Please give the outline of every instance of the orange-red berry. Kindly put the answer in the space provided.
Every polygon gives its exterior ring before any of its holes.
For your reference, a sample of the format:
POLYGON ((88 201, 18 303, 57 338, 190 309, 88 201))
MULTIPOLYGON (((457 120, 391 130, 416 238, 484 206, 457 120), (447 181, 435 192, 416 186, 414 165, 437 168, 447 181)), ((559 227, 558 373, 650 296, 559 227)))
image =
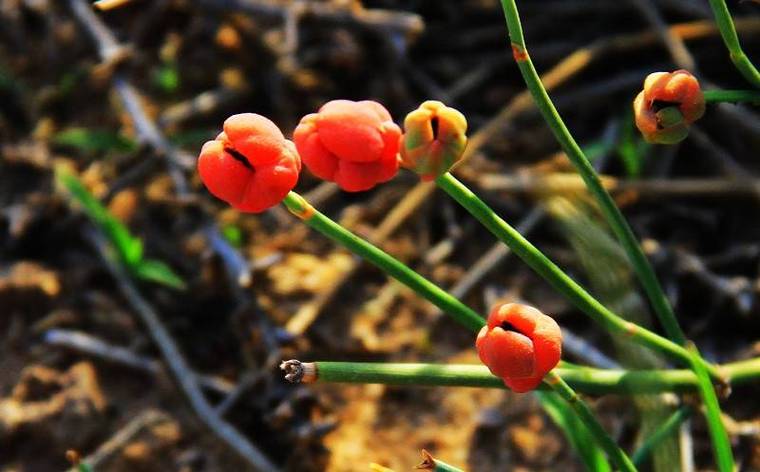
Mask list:
POLYGON ((697 80, 692 74, 685 70, 678 70, 670 73, 660 72, 651 74, 645 79, 644 88, 638 95, 633 104, 636 124, 647 142, 663 144, 674 144, 684 139, 688 134, 688 126, 702 116, 705 111, 705 101, 703 93, 697 80))
POLYGON ((446 106, 440 101, 426 101, 417 109, 409 113, 406 117, 404 123, 405 132, 401 144, 401 166, 418 173, 423 181, 432 180, 445 173, 461 158, 467 143, 466 131, 468 126, 465 117, 457 110, 446 106))
POLYGON ((398 159, 400 128, 393 122, 389 113, 382 105, 373 101, 364 101, 334 100, 321 107, 318 113, 310 114, 303 118, 294 133, 293 139, 306 167, 316 176, 323 179, 336 182, 342 189, 353 192, 367 190, 382 182, 388 181, 396 175, 399 164, 398 159))
POLYGON ((562 335, 559 327, 553 319, 532 307, 520 304, 509 303, 495 306, 488 317, 487 325, 482 328, 477 337, 476 346, 481 361, 513 391, 521 393, 535 389, 541 382, 544 376, 557 365, 561 356, 562 335))
POLYGON ((277 126, 265 117, 251 113, 232 115, 224 122, 223 132, 218 135, 215 140, 206 142, 202 148, 198 161, 198 169, 201 179, 212 194, 243 212, 261 212, 281 202, 297 182, 301 166, 301 162, 294 144, 285 138, 277 126))

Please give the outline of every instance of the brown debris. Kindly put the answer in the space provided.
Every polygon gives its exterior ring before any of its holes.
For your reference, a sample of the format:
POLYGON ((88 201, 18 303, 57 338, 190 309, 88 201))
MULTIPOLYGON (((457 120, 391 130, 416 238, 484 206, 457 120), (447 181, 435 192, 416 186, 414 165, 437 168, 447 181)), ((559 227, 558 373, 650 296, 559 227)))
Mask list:
POLYGON ((41 265, 34 262, 17 262, 10 267, 6 272, 0 271, 0 304, 7 303, 7 298, 14 294, 30 296, 37 295, 41 295, 48 298, 57 297, 61 290, 61 283, 58 277, 58 273, 47 269, 41 265))
POLYGON ((536 414, 529 415, 524 424, 517 424, 509 427, 508 432, 511 441, 522 457, 531 464, 540 465, 547 465, 553 463, 555 457, 562 449, 562 445, 558 438, 546 432, 544 419, 540 416, 536 414))
POLYGON ((154 470, 155 464, 163 462, 162 458, 177 445, 182 438, 180 425, 174 420, 167 419, 150 426, 140 434, 140 437, 128 443, 121 452, 112 462, 110 466, 117 470, 154 470))
POLYGON ((351 265, 353 257, 349 253, 333 252, 325 259, 311 254, 299 253, 288 254, 280 263, 274 265, 268 269, 268 275, 272 283, 273 290, 280 295, 288 295, 300 292, 319 293, 331 287, 351 265))
POLYGON ((39 365, 27 366, 9 397, 0 400, 0 437, 5 440, 22 431, 29 432, 52 438, 57 444, 77 447, 83 445, 96 433, 100 432, 102 418, 107 403, 99 384, 94 366, 88 362, 79 362, 63 372, 39 365))

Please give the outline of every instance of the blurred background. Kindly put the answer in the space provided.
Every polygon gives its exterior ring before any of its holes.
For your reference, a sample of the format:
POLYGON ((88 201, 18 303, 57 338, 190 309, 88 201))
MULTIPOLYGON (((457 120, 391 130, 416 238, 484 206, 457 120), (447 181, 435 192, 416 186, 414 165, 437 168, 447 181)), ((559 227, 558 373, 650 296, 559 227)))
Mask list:
MULTIPOLYGON (((423 300, 312 231, 279 207, 260 215, 240 214, 208 195, 193 168, 201 144, 217 135, 226 116, 250 111, 271 117, 289 137, 300 118, 332 99, 374 99, 386 105, 397 122, 424 100, 439 99, 465 113, 471 128, 467 159, 455 173, 506 219, 612 308, 647 325, 649 314, 624 257, 531 102, 513 60, 499 3, 494 0, 351 1, 135 0, 102 12, 85 0, 0 0, 0 471, 59 471, 69 467, 65 451, 75 451, 100 470, 186 471, 248 470, 272 467, 296 471, 369 470, 370 463, 405 471, 420 461, 420 448, 467 470, 583 470, 580 461, 533 397, 496 390, 286 384, 277 366, 282 359, 477 363, 472 335, 423 300)), ((705 87, 749 88, 731 64, 704 0, 543 0, 519 2, 529 51, 569 128, 597 167, 643 243, 687 333, 710 361, 721 362, 759 355, 760 197, 760 117, 757 106, 711 105, 683 143, 669 147, 644 144, 632 124, 631 103, 648 72, 688 68, 705 87)), ((448 197, 406 172, 368 192, 348 194, 304 172, 297 189, 328 215, 377 244, 485 314, 495 301, 523 301, 555 316, 566 332, 565 359, 603 367, 666 365, 598 329, 500 245, 448 197)), ((668 396, 633 402, 629 396, 589 399, 609 432, 629 450, 673 402, 668 396)), ((737 387, 724 407, 741 470, 760 470, 760 386, 737 387)), ((711 454, 705 426, 697 416, 654 459, 659 470, 710 470, 711 454)), ((746 53, 760 61, 760 3, 729 1, 746 53)))

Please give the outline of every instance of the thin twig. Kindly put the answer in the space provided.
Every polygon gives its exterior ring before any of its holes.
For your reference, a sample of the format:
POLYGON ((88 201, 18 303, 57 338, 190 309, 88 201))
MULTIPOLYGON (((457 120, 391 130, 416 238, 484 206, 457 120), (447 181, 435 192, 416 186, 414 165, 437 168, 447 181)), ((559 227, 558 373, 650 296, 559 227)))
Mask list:
POLYGON ((662 17, 656 6, 652 0, 630 0, 634 5, 642 14, 646 20, 655 30, 677 66, 682 69, 685 69, 696 73, 696 63, 693 57, 686 47, 683 39, 669 30, 667 24, 662 17))
POLYGON ((754 285, 747 277, 727 277, 716 274, 707 268, 700 257, 682 248, 675 248, 672 252, 676 256, 678 268, 682 272, 692 274, 718 294, 718 298, 724 297, 732 301, 737 310, 744 315, 748 315, 754 305, 755 291, 754 285))
POLYGON ((234 389, 230 390, 227 394, 215 407, 215 411, 219 416, 224 417, 229 411, 243 396, 246 392, 265 378, 268 373, 264 370, 259 371, 254 373, 250 373, 246 375, 235 385, 234 389))
POLYGON ((263 471, 274 471, 279 470, 270 459, 254 446, 231 425, 222 419, 208 402, 200 389, 195 376, 182 355, 170 334, 161 321, 158 315, 137 290, 130 279, 109 255, 106 243, 98 233, 90 232, 88 237, 108 270, 117 283, 119 289, 145 325, 151 337, 161 352, 174 379, 187 398, 196 414, 215 436, 229 446, 253 467, 263 471))
MULTIPOLYGON (((422 17, 416 14, 402 11, 375 9, 364 9, 357 3, 350 5, 343 5, 332 2, 319 2, 299 0, 302 10, 301 14, 305 16, 311 16, 319 20, 369 28, 380 29, 412 35, 420 34, 424 28, 424 23, 422 17)), ((268 0, 202 0, 198 2, 202 7, 219 10, 235 10, 257 15, 277 17, 284 21, 293 2, 279 2, 268 0)))
POLYGON ((210 114, 221 106, 238 99, 244 90, 227 86, 221 86, 221 87, 203 92, 188 100, 177 103, 166 108, 161 114, 158 122, 161 127, 166 128, 177 125, 187 120, 196 118, 200 115, 210 114))
MULTIPOLYGON (((188 193, 188 183, 181 169, 194 167, 194 160, 186 154, 180 152, 173 148, 146 114, 140 102, 138 94, 125 78, 122 73, 117 71, 112 78, 112 84, 124 107, 131 117, 136 131, 140 141, 149 145, 157 153, 167 157, 168 170, 175 186, 176 191, 181 195, 188 193)), ((115 67, 127 57, 129 49, 124 46, 120 45, 109 29, 100 20, 84 0, 69 0, 69 5, 76 18, 87 31, 97 45, 99 54, 102 61, 111 67, 115 67)))
MULTIPOLYGON (((602 183, 607 190, 613 193, 622 193, 635 192, 640 199, 657 199, 665 197, 757 197, 760 192, 760 179, 714 178, 700 179, 678 178, 674 179, 658 178, 634 180, 624 180, 609 176, 602 176, 602 183)), ((585 191, 585 185, 577 174, 557 174, 541 175, 524 173, 526 174, 481 174, 477 185, 486 190, 516 193, 533 193, 543 195, 572 194, 585 191)))
POLYGON ((613 360, 598 349, 591 343, 587 341, 582 337, 577 335, 565 327, 562 327, 562 345, 564 351, 575 356, 587 364, 596 367, 608 369, 617 369, 621 367, 620 364, 613 360))
POLYGON ((204 231, 212 249, 222 258, 228 271, 231 280, 241 287, 246 288, 250 287, 252 281, 251 266, 245 258, 224 239, 215 224, 209 224, 204 231))
POLYGON ((693 472, 696 470, 694 456, 694 449, 693 438, 691 430, 691 420, 689 419, 682 423, 679 429, 679 448, 681 452, 681 472, 693 472))
POLYGON ((92 5, 96 8, 102 11, 112 10, 118 8, 122 7, 132 2, 134 0, 98 0, 92 5))
MULTIPOLYGON (((129 349, 108 343, 96 337, 82 332, 62 329, 51 329, 46 331, 43 338, 45 343, 73 350, 155 375, 164 375, 163 364, 157 360, 137 354, 129 349)), ((202 387, 220 394, 228 394, 236 388, 234 384, 221 378, 194 373, 198 382, 202 387)))
POLYGON ((99 446, 95 452, 81 460, 93 469, 97 469, 104 461, 128 444, 137 434, 154 424, 168 420, 169 416, 165 413, 161 411, 151 410, 146 410, 131 420, 121 428, 105 442, 99 446))
POLYGON ((747 178, 748 174, 746 170, 735 160, 733 156, 712 140, 713 139, 696 124, 692 126, 688 136, 689 140, 707 152, 703 154, 716 160, 721 168, 722 172, 737 179, 742 178, 747 178))

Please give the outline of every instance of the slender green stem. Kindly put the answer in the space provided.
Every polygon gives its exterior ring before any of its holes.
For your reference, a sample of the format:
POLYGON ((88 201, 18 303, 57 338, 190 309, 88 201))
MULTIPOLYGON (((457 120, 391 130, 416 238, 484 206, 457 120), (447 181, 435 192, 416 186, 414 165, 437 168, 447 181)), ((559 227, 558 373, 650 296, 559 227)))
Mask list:
POLYGON ((746 80, 756 87, 760 88, 760 72, 751 62, 744 52, 740 44, 736 29, 727 6, 724 0, 708 0, 713 11, 720 34, 729 52, 731 61, 746 80))
POLYGON ((705 408, 705 416, 707 423, 713 449, 720 472, 732 472, 736 469, 729 437, 722 420, 721 415, 721 410, 715 390, 711 382, 709 375, 704 366, 700 361, 701 357, 696 347, 693 343, 689 343, 688 349, 693 353, 692 360, 692 369, 696 376, 698 381, 698 386, 705 408))
MULTIPOLYGON (((447 173, 436 179, 436 184, 464 207, 493 234, 511 248, 513 252, 583 312, 609 330, 630 337, 637 342, 664 353, 688 366, 691 362, 691 355, 686 349, 663 337, 640 326, 627 321, 614 313, 598 301, 510 225, 496 214, 491 208, 451 174, 447 173)), ((722 380, 714 367, 709 366, 715 378, 722 380)))
MULTIPOLYGON (((479 365, 394 364, 378 363, 329 362, 305 363, 294 360, 283 362, 281 368, 286 371, 286 378, 291 381, 302 382, 377 383, 396 385, 460 385, 504 388, 502 381, 491 374, 485 366, 479 365)), ((546 376, 541 388, 553 390, 568 403, 610 458, 622 470, 632 471, 636 470, 628 457, 615 443, 596 420, 590 409, 567 383, 558 374, 561 369, 555 369, 546 376)))
POLYGON ((404 264, 370 243, 358 237, 315 209, 302 197, 294 192, 290 192, 283 201, 286 207, 294 214, 300 218, 309 226, 350 250, 376 266, 434 304, 464 326, 476 332, 485 324, 485 320, 476 312, 451 295, 404 264))
POLYGON ((597 442, 605 451, 612 462, 622 471, 634 471, 638 470, 627 455, 606 432, 596 419, 593 413, 583 400, 576 393, 560 376, 551 371, 545 378, 544 383, 548 385, 567 402, 586 426, 597 442))
POLYGON ((436 472, 464 472, 463 470, 439 460, 435 460, 434 468, 432 469, 436 472))
MULTIPOLYGON (((317 381, 321 382, 366 384, 371 383, 391 385, 496 388, 506 388, 501 379, 492 375, 486 366, 478 364, 372 363, 340 362, 321 361, 313 363, 303 363, 291 361, 303 366, 308 366, 314 375, 303 380, 307 382, 317 381)), ((662 393, 666 392, 693 393, 697 391, 699 381, 693 371, 684 369, 650 370, 601 369, 586 367, 571 368, 554 368, 554 372, 564 379, 573 389, 586 394, 597 395, 616 394, 621 395, 662 393)), ((734 386, 760 381, 760 358, 721 365, 721 369, 734 386)), ((547 386, 540 386, 543 391, 547 386)))
POLYGON ((590 191, 597 201, 611 228, 620 242, 641 282, 668 337, 680 345, 685 345, 686 338, 658 281, 634 234, 610 195, 603 186, 597 174, 564 123, 548 95, 532 62, 527 51, 517 8, 514 0, 501 0, 508 28, 514 54, 518 66, 539 110, 567 155, 580 174, 590 191))
POLYGON ((594 441, 591 434, 572 409, 559 395, 552 391, 536 391, 534 393, 544 411, 555 424, 563 433, 569 443, 583 463, 586 470, 597 472, 612 472, 612 468, 603 450, 594 441))
MULTIPOLYGON (((626 321, 605 307, 566 274, 518 232, 496 214, 493 210, 453 176, 447 173, 437 179, 436 183, 467 210, 497 237, 510 247, 517 255, 540 275, 548 281, 561 293, 593 319, 612 331, 629 336, 635 341, 674 357, 694 369, 699 367, 700 371, 712 373, 720 382, 725 382, 715 367, 708 364, 695 351, 691 351, 642 327, 626 321)), ((725 430, 721 433, 722 423, 719 422, 719 407, 716 394, 708 376, 705 383, 698 374, 699 381, 697 387, 706 404, 706 413, 713 416, 712 420, 708 415, 708 424, 715 440, 726 439, 725 430), (716 412, 712 407, 717 407, 718 421, 714 420, 716 412)), ((726 456, 730 457, 730 448, 726 454, 725 441, 715 442, 716 456, 720 462, 728 463, 726 456)))
POLYGON ((719 103, 723 102, 734 103, 745 102, 753 104, 760 105, 760 91, 750 90, 706 90, 704 93, 705 102, 710 103, 719 103))
POLYGON ((633 463, 637 466, 641 466, 648 458, 654 448, 664 441, 667 437, 675 432, 685 420, 689 418, 694 411, 690 406, 686 405, 679 408, 662 423, 655 431, 651 433, 641 445, 631 456, 633 463))

